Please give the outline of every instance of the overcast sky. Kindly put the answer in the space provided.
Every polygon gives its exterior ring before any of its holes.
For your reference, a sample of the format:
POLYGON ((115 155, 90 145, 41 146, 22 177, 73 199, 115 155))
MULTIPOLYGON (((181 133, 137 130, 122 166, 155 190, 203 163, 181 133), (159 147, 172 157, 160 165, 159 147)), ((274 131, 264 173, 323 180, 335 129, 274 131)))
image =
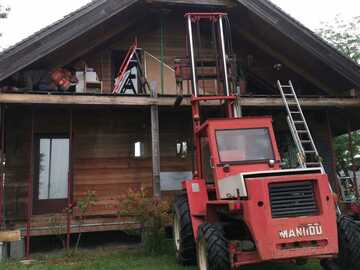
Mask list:
MULTIPOLYGON (((4 20, 0 20, 0 31, 3 35, 0 39, 0 49, 5 48, 18 42, 35 32, 48 25, 56 21, 71 12, 91 1, 88 0, 62 0, 58 1, 50 0, 0 0, 0 3, 11 7, 11 12, 8 19, 4 20)), ((341 14, 345 19, 360 15, 360 0, 303 0, 299 1, 289 0, 271 0, 278 6, 308 27, 313 30, 319 28, 320 22, 332 20, 337 14, 341 14)))

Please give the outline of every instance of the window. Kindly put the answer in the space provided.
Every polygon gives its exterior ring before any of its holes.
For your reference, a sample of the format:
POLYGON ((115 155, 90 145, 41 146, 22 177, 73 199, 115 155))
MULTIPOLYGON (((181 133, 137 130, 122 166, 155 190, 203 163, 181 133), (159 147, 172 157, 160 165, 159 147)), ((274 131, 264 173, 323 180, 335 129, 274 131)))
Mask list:
POLYGON ((274 159, 274 155, 270 138, 269 133, 267 128, 256 128, 252 129, 243 129, 221 130, 216 130, 216 136, 220 160, 223 163, 241 162, 252 161, 262 161, 267 160, 274 159))
POLYGON ((67 198, 68 194, 68 181, 69 159, 69 138, 40 138, 39 144, 38 181, 38 200, 61 199, 67 198))
POLYGON ((133 148, 133 157, 137 158, 144 157, 144 142, 140 141, 136 141, 135 143, 134 141, 133 148))
POLYGON ((203 138, 205 137, 201 138, 201 148, 202 160, 202 164, 204 172, 204 176, 203 176, 208 184, 213 183, 214 183, 213 176, 213 169, 211 163, 211 159, 210 150, 207 138, 203 138))
POLYGON ((182 158, 180 159, 185 159, 187 157, 188 151, 188 145, 186 141, 181 141, 183 142, 177 142, 176 145, 176 153, 177 157, 182 158))

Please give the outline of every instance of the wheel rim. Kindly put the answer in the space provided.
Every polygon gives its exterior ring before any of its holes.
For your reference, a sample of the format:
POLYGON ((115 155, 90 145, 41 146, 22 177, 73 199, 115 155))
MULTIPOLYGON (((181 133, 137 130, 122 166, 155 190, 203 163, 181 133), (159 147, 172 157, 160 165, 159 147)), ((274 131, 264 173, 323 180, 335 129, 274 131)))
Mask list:
POLYGON ((207 253, 206 244, 204 240, 205 239, 198 239, 198 247, 197 251, 198 259, 198 266, 199 270, 206 270, 208 269, 207 258, 207 253))
POLYGON ((174 240, 176 251, 179 251, 180 249, 180 224, 178 215, 175 212, 174 219, 173 228, 174 236, 174 240))

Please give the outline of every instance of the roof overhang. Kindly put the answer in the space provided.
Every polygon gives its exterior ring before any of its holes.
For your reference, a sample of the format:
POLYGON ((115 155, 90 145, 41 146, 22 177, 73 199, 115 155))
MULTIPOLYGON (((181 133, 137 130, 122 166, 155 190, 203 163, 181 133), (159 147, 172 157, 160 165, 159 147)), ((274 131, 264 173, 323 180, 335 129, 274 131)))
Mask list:
MULTIPOLYGON (((110 0, 97 0, 69 15, 60 21, 42 30, 11 48, 0 54, 0 81, 50 55, 56 55, 59 50, 75 40, 79 39, 92 30, 102 31, 101 26, 112 19, 127 12, 129 16, 123 16, 123 28, 119 27, 119 31, 125 29, 132 17, 134 21, 142 16, 132 16, 130 10, 136 12, 141 7, 148 5, 163 5, 192 7, 218 9, 228 9, 230 14, 235 14, 240 9, 245 9, 256 15, 258 21, 262 21, 273 33, 286 37, 287 42, 269 43, 277 47, 278 52, 282 50, 281 46, 294 47, 294 50, 298 50, 307 55, 318 68, 315 72, 309 71, 315 76, 320 77, 336 89, 345 90, 353 88, 360 88, 360 67, 355 63, 330 46, 316 35, 267 0, 250 1, 246 0, 204 0, 195 2, 186 0, 148 0, 144 1, 134 0, 124 0, 120 1, 110 0), (329 71, 328 75, 321 74, 324 69, 329 71)), ((298 54, 291 51, 283 58, 295 58, 298 54)), ((234 24, 242 25, 243 21, 241 17, 234 24)), ((264 35, 260 37, 266 42, 270 35, 264 35)), ((100 44, 94 43, 90 49, 100 44)), ((110 34, 104 38, 111 38, 110 34)))

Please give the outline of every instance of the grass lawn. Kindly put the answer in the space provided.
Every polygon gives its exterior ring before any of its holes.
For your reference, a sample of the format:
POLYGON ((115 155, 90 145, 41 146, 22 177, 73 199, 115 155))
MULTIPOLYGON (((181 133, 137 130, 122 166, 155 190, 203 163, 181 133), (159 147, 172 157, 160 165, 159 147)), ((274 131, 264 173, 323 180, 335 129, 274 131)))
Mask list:
MULTIPOLYGON (((39 256, 35 256, 35 262, 29 265, 23 265, 21 262, 11 261, 0 263, 0 269, 3 270, 187 270, 195 270, 197 267, 185 267, 177 264, 173 255, 169 254, 160 256, 145 256, 142 252, 133 250, 122 250, 117 251, 106 249, 99 249, 87 251, 80 251, 74 256, 55 255, 39 256)), ((317 262, 311 262, 303 266, 297 266, 290 264, 272 264, 252 266, 242 267, 241 270, 320 270, 321 268, 317 262)))

